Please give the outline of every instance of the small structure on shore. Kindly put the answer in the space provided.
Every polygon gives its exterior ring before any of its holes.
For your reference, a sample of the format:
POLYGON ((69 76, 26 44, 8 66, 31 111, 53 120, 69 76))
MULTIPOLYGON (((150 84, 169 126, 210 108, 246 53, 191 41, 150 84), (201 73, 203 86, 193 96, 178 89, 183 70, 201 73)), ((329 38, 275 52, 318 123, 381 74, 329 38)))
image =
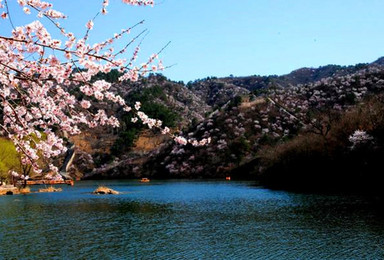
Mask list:
POLYGON ((15 187, 12 185, 2 185, 4 186, 0 186, 0 196, 4 195, 8 195, 19 194, 19 190, 15 187))
POLYGON ((73 186, 74 184, 74 180, 46 180, 43 179, 39 180, 30 180, 26 181, 26 185, 50 185, 65 184, 73 186))
POLYGON ((230 181, 231 179, 230 175, 229 177, 228 175, 226 178, 227 181, 230 181))
POLYGON ((94 194, 111 194, 116 195, 120 194, 119 192, 107 187, 103 186, 99 186, 93 193, 94 194))

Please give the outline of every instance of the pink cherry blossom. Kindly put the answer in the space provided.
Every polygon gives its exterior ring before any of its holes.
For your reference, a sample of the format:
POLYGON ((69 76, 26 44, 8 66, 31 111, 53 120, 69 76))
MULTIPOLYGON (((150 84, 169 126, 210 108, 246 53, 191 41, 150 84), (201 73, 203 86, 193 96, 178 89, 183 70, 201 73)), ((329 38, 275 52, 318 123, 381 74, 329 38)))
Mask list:
POLYGON ((81 103, 81 107, 85 109, 88 109, 91 105, 91 103, 90 102, 86 100, 82 100, 81 103))
POLYGON ((23 9, 24 13, 29 14, 31 14, 31 12, 29 8, 28 7, 24 7, 23 9))
POLYGON ((93 21, 91 20, 87 22, 86 27, 87 29, 92 30, 94 25, 93 21))

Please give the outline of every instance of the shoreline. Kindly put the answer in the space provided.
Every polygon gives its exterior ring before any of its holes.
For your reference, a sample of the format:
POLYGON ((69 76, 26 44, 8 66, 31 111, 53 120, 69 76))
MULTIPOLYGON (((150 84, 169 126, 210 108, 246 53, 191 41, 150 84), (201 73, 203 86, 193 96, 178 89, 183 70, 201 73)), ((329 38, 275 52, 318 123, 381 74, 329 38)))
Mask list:
MULTIPOLYGON (((256 187, 261 187, 269 190, 290 192, 294 193, 307 194, 339 195, 352 196, 356 195, 380 197, 384 198, 384 192, 374 187, 369 187, 361 185, 357 186, 355 183, 350 185, 341 186, 335 185, 326 186, 318 185, 305 185, 302 183, 298 183, 298 185, 282 185, 278 182, 274 183, 266 183, 258 179, 236 179, 227 180, 224 178, 161 178, 155 179, 151 178, 149 182, 142 183, 140 178, 106 178, 102 179, 81 179, 76 181, 72 186, 76 186, 76 183, 99 182, 107 182, 102 184, 110 187, 110 182, 125 182, 123 181, 145 185, 157 184, 159 182, 199 182, 218 183, 218 184, 234 182, 250 182, 250 185, 256 187)), ((12 185, 0 186, 0 196, 15 195, 34 193, 43 193, 38 190, 52 189, 52 191, 43 191, 46 192, 56 192, 54 186, 48 187, 43 183, 32 185, 28 185, 26 189, 15 187, 12 185), (31 186, 46 187, 46 189, 34 188, 32 192, 30 189, 31 186), (11 192, 11 194, 7 194, 7 192, 11 192)), ((60 182, 59 186, 64 187, 61 185, 70 186, 60 182)))

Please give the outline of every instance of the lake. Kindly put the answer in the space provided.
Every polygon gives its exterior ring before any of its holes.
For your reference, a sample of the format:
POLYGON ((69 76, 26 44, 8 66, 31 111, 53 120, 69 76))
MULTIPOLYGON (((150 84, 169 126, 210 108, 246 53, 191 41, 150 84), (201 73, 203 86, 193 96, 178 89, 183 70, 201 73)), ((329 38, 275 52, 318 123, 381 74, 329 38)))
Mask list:
POLYGON ((131 180, 125 181, 86 181, 76 182, 74 187, 63 186, 63 193, 41 193, 0 197, 0 259, 380 259, 384 258, 384 214, 380 200, 358 196, 304 194, 269 190, 248 181, 192 181, 186 180, 152 181, 146 184, 131 180), (94 195, 90 193, 100 185, 104 185, 124 193, 120 195, 94 195))

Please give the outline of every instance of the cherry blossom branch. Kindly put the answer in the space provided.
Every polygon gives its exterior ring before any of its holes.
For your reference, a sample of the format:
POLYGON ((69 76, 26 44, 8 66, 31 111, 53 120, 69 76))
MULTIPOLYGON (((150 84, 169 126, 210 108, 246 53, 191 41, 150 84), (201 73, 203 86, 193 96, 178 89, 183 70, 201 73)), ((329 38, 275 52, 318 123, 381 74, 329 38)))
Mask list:
MULTIPOLYGON (((55 129, 73 135, 81 132, 79 127, 83 125, 94 127, 98 125, 107 125, 115 127, 120 124, 113 115, 107 115, 106 111, 101 109, 94 111, 89 110, 92 104, 88 99, 94 98, 98 101, 106 101, 121 106, 124 111, 131 112, 146 125, 150 128, 158 128, 163 134, 168 134, 178 142, 183 144, 190 143, 194 145, 206 144, 209 140, 190 140, 170 134, 170 129, 166 127, 162 128, 161 120, 151 119, 139 110, 140 105, 136 105, 133 111, 120 96, 110 91, 111 84, 103 80, 91 81, 92 77, 101 72, 108 73, 111 69, 116 68, 123 73, 119 80, 125 80, 136 81, 141 75, 165 69, 158 56, 170 43, 166 44, 158 53, 151 56, 148 61, 140 66, 134 66, 141 43, 137 46, 128 64, 125 59, 117 59, 118 56, 126 52, 129 46, 148 31, 144 30, 134 37, 121 49, 115 52, 110 46, 125 34, 129 34, 132 29, 145 21, 141 21, 104 41, 91 46, 86 42, 93 27, 93 23, 98 14, 86 24, 87 30, 83 38, 78 39, 71 33, 66 31, 56 20, 67 17, 60 12, 52 9, 52 4, 38 0, 17 0, 25 13, 30 14, 30 8, 38 12, 38 18, 44 17, 59 30, 67 41, 62 47, 61 40, 52 38, 48 31, 39 20, 20 27, 13 27, 12 36, 0 36, 0 93, 2 102, 3 120, 1 126, 25 156, 23 164, 33 165, 34 170, 38 171, 37 160, 42 157, 50 158, 58 155, 66 150, 63 138, 59 137, 59 132, 55 129), (84 97, 78 100, 69 90, 76 85, 84 97), (42 130, 46 137, 41 136, 42 130), (36 141, 32 135, 37 135, 36 141), (111 48, 105 52, 107 46, 111 48), (157 59, 159 64, 154 64, 157 59), (151 69, 147 68, 152 64, 151 69)), ((123 2, 132 5, 154 5, 152 0, 123 0, 123 2)), ((109 0, 104 0, 101 13, 105 15, 109 0)), ((9 10, 7 15, 1 15, 3 19, 9 18, 9 10)))
POLYGON ((6 12, 8 16, 8 18, 13 29, 15 29, 15 27, 13 23, 12 18, 9 11, 9 8, 7 0, 4 0, 5 5, 6 7, 6 11, 8 12, 6 12))

